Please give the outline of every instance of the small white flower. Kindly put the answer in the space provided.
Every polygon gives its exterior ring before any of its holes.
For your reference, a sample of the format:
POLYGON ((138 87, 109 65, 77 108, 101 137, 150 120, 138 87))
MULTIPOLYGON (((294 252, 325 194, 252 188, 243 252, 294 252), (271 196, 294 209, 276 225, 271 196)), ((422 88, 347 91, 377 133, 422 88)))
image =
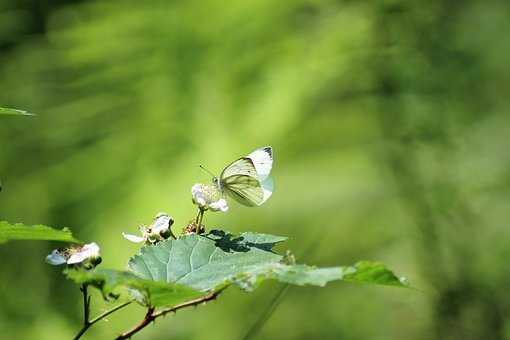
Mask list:
POLYGON ((220 211, 224 212, 228 211, 228 205, 225 199, 221 198, 221 193, 215 185, 211 185, 198 183, 193 185, 191 189, 193 203, 199 206, 199 208, 203 210, 220 211))
POLYGON ((194 203, 200 207, 206 207, 207 205, 207 194, 203 184, 198 184, 193 185, 191 189, 193 203, 194 203))
POLYGON ((66 264, 73 265, 89 263, 93 266, 97 265, 101 262, 100 249, 98 245, 94 242, 80 246, 73 246, 69 248, 61 249, 56 249, 51 252, 46 258, 46 262, 52 265, 59 265, 66 264))
POLYGON ((170 228, 173 225, 174 221, 168 214, 161 212, 156 215, 151 226, 147 227, 143 225, 139 227, 142 236, 139 236, 130 234, 122 233, 123 237, 132 242, 136 243, 140 243, 144 242, 152 244, 156 243, 169 237, 173 235, 170 228))

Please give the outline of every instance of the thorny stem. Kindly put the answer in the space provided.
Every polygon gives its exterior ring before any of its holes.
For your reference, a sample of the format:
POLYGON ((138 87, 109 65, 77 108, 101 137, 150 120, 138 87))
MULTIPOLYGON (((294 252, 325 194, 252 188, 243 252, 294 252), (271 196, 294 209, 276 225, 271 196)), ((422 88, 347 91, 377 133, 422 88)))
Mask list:
POLYGON ((172 307, 156 311, 154 307, 149 307, 145 316, 140 322, 131 329, 119 335, 116 339, 117 340, 127 339, 132 337, 132 336, 140 331, 147 326, 157 318, 165 315, 172 312, 176 313, 175 312, 186 307, 195 306, 215 299, 227 286, 195 299, 176 305, 172 307))
MULTIPOLYGON (((88 311, 86 316, 86 320, 84 317, 84 323, 82 328, 74 338, 74 340, 76 340, 80 339, 83 334, 94 324, 99 321, 103 319, 109 315, 125 307, 133 302, 135 300, 130 300, 116 306, 102 313, 91 320, 89 320, 90 306, 90 297, 89 297, 83 302, 87 301, 87 307, 88 311)), ((86 288, 84 294, 85 295, 86 293, 86 288)), ((84 291, 82 287, 82 292, 84 291)))

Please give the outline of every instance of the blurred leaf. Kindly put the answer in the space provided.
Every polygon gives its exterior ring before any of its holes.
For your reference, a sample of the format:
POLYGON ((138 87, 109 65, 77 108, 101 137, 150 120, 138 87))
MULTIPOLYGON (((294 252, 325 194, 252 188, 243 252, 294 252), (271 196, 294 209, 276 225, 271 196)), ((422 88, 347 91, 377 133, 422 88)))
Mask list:
POLYGON ((22 115, 33 116, 34 114, 28 112, 23 110, 16 109, 10 108, 6 108, 0 107, 0 115, 22 115))
POLYGON ((346 272, 343 279, 346 281, 353 282, 370 283, 395 286, 408 286, 407 279, 403 277, 398 277, 391 271, 385 267, 385 265, 379 262, 364 261, 360 261, 353 266, 346 268, 346 272))
POLYGON ((129 288, 136 300, 145 305, 156 307, 172 306, 192 299, 200 297, 202 293, 183 285, 160 282, 142 279, 129 272, 106 269, 98 269, 91 271, 69 269, 64 272, 68 278, 79 284, 88 284, 98 288, 106 299, 117 296, 114 292, 120 288, 129 288))
POLYGON ((74 238, 70 230, 66 228, 59 230, 47 226, 41 225, 28 226, 21 223, 12 224, 5 221, 0 221, 0 243, 6 242, 12 240, 49 240, 77 243, 81 242, 75 238, 74 238))
POLYGON ((295 285, 314 285, 323 286, 328 282, 334 280, 340 280, 398 286, 404 286, 400 279, 379 263, 361 262, 354 266, 342 267, 320 268, 304 265, 286 264, 283 256, 276 254, 272 250, 275 244, 286 239, 278 236, 252 233, 244 233, 237 237, 229 233, 216 230, 206 235, 188 235, 175 240, 168 240, 153 246, 146 246, 142 248, 140 254, 131 258, 128 265, 131 271, 136 275, 145 279, 186 285, 202 291, 214 289, 220 285, 234 283, 246 290, 251 290, 258 284, 267 279, 273 279, 295 285))

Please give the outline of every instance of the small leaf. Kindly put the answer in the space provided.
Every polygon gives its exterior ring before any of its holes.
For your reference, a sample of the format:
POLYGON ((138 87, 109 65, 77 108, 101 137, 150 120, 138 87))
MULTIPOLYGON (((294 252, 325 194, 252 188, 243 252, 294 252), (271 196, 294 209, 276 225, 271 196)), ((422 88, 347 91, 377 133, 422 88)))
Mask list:
POLYGON ((0 115, 19 115, 34 116, 34 114, 28 112, 23 110, 16 109, 10 108, 6 108, 0 107, 0 115))
POLYGON ((393 272, 388 269, 380 262, 361 261, 357 263, 352 267, 349 267, 349 272, 345 274, 344 280, 351 282, 372 283, 384 285, 395 286, 408 286, 407 281, 404 277, 397 277, 393 272))
POLYGON ((106 269, 96 269, 91 271, 71 269, 67 269, 65 273, 68 278, 79 284, 88 284, 98 288, 106 299, 115 298, 117 297, 116 291, 120 288, 127 288, 135 299, 142 304, 154 307, 159 307, 172 306, 201 296, 204 294, 186 286, 180 285, 141 279, 129 272, 106 269))
POLYGON ((130 259, 128 266, 133 273, 143 279, 186 285, 198 290, 205 291, 213 290, 220 285, 235 283, 245 290, 252 290, 261 282, 268 279, 272 279, 296 285, 311 285, 324 286, 328 281, 339 280, 398 286, 404 286, 398 278, 380 263, 360 262, 354 266, 322 268, 304 265, 286 264, 283 256, 274 253, 272 249, 278 243, 284 241, 284 237, 263 234, 245 233, 238 236, 223 231, 215 230, 206 235, 191 234, 175 240, 170 239, 153 246, 144 246, 139 254, 130 259))
POLYGON ((66 228, 59 230, 47 226, 41 225, 28 226, 20 223, 14 224, 4 221, 0 221, 0 244, 12 240, 48 240, 68 242, 75 243, 79 243, 80 241, 74 238, 70 230, 66 228))

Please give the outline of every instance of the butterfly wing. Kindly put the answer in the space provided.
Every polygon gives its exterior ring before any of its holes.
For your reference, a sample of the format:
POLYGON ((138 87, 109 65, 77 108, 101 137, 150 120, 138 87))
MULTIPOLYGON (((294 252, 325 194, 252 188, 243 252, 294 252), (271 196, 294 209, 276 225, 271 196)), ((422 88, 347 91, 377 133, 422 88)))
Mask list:
POLYGON ((268 200, 269 198, 272 194, 274 189, 274 185, 273 180, 271 177, 268 177, 260 183, 263 190, 263 200, 261 204, 268 200))
POLYGON ((228 177, 223 180, 223 186, 224 192, 241 204, 247 206, 258 206, 265 202, 265 196, 264 191, 259 180, 253 177, 245 175, 234 175, 228 177))
POLYGON ((253 163, 257 173, 257 177, 260 181, 264 181, 269 175, 271 171, 273 162, 273 153, 272 149, 269 145, 268 147, 263 147, 256 150, 249 154, 247 158, 251 159, 253 163))
POLYGON ((220 180, 227 178, 232 176, 243 175, 255 178, 258 178, 256 168, 251 158, 243 157, 233 162, 225 168, 222 172, 220 176, 220 180))
POLYGON ((259 206, 265 202, 271 195, 273 190, 273 184, 272 179, 268 177, 272 167, 273 160, 271 147, 266 147, 255 150, 246 157, 241 158, 228 165, 221 173, 219 182, 220 190, 226 193, 240 203, 246 206, 259 206))

